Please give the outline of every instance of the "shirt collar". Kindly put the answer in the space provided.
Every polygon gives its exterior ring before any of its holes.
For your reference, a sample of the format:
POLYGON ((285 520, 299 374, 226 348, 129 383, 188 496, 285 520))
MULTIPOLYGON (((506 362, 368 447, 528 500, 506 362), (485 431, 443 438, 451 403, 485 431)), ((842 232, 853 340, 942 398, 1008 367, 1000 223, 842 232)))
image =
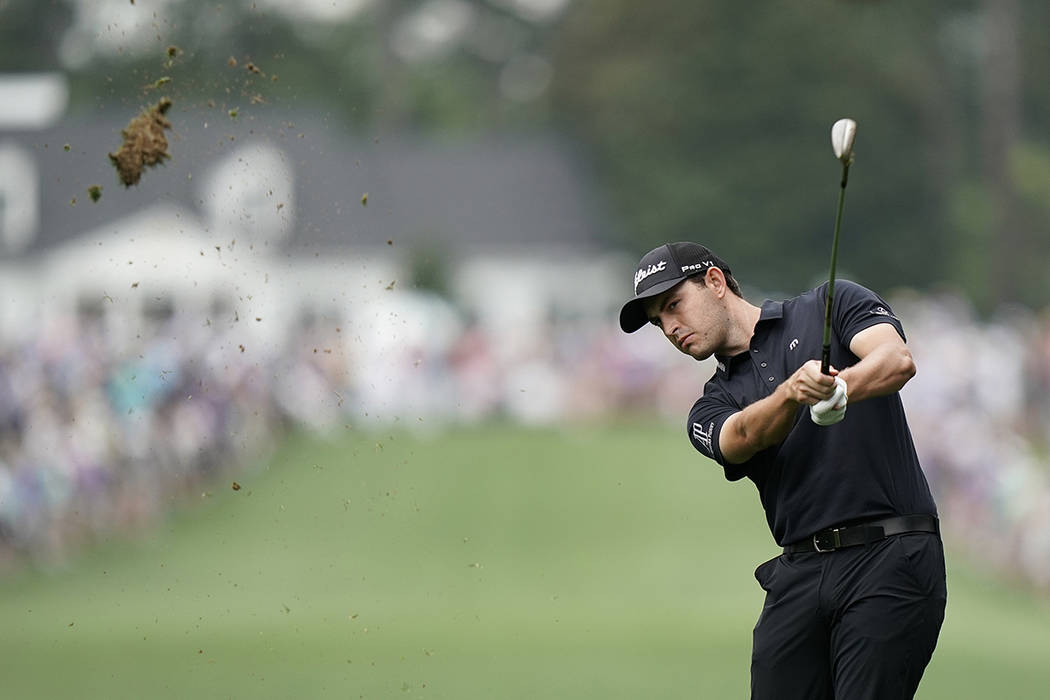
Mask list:
MULTIPOLYGON (((776 301, 766 300, 762 305, 758 324, 769 321, 783 318, 783 301, 776 301)), ((746 360, 750 353, 748 352, 743 352, 735 356, 730 357, 719 355, 715 355, 718 371, 724 375, 728 376, 731 372, 734 366, 746 360)))
POLYGON ((715 355, 717 366, 717 371, 723 375, 728 377, 734 370, 737 365, 747 360, 749 352, 745 351, 735 356, 730 357, 719 355, 715 355))
POLYGON ((759 322, 776 319, 779 319, 783 317, 783 301, 773 301, 767 300, 762 304, 759 322))

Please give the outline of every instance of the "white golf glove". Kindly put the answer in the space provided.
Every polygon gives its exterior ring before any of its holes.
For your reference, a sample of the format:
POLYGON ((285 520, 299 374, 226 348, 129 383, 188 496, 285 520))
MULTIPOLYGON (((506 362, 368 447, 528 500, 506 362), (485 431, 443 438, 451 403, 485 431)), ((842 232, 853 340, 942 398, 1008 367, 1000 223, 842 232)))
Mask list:
POLYGON ((845 416, 848 399, 846 382, 836 375, 834 393, 830 398, 820 401, 810 407, 811 420, 816 424, 822 426, 828 426, 840 422, 845 416))

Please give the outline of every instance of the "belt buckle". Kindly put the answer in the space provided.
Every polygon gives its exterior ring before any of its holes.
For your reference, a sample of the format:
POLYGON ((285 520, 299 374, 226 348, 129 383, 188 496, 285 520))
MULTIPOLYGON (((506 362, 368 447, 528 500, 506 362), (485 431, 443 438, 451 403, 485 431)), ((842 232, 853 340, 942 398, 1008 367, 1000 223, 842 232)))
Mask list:
POLYGON ((812 536, 812 541, 816 552, 821 553, 827 553, 835 550, 841 546, 841 542, 839 532, 844 528, 834 528, 832 529, 823 531, 816 533, 812 536), (825 547, 820 546, 823 539, 825 547))

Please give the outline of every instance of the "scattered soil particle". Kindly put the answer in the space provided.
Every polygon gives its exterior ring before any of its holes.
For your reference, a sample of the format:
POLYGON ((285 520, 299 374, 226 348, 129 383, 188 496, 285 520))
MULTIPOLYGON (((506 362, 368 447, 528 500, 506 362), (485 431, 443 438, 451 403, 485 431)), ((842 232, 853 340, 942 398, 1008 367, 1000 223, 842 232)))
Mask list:
POLYGON ((98 184, 89 186, 87 190, 90 197, 93 202, 98 202, 101 197, 102 193, 102 187, 98 184))
POLYGON ((165 129, 172 129, 171 123, 164 116, 172 105, 172 100, 164 96, 158 103, 144 110, 130 121, 125 129, 120 132, 124 142, 118 151, 108 155, 117 171, 121 181, 127 187, 138 184, 145 166, 154 166, 171 157, 167 150, 168 144, 165 134, 165 129))
POLYGON ((172 78, 168 76, 163 76, 155 81, 154 83, 144 86, 144 91, 156 90, 169 83, 172 81, 172 78))

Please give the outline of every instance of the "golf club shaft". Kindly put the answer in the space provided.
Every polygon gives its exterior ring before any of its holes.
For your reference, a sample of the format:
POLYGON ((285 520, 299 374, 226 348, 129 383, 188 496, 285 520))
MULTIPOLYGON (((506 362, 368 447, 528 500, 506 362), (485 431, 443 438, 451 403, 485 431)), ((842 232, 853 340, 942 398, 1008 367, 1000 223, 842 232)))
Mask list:
POLYGON ((830 363, 831 329, 834 289, 839 235, 850 162, 847 160, 843 165, 841 185, 839 197, 833 239, 827 295, 826 302, 822 349, 821 370, 823 374, 829 374, 830 363))

